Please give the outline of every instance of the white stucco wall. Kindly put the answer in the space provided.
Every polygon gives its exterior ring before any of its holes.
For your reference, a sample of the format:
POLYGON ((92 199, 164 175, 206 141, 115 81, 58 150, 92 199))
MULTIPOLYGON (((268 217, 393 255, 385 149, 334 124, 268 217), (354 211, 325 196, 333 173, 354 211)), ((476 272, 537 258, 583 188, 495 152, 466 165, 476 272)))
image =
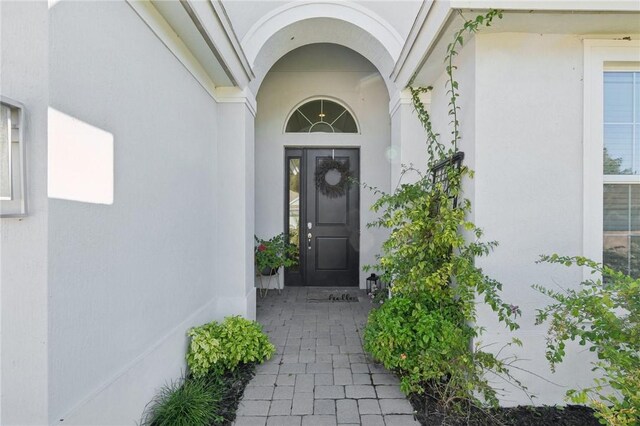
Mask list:
MULTIPOLYGON (((504 284, 502 295, 505 301, 520 306, 523 312, 518 332, 511 333, 496 322, 494 313, 480 303, 478 325, 488 329, 480 340, 484 343, 493 343, 496 350, 515 336, 524 341, 524 348, 506 352, 502 355, 516 354, 522 360, 516 365, 557 384, 552 384, 529 373, 514 371, 532 393, 537 395, 536 404, 562 403, 567 388, 588 384, 588 355, 578 349, 570 351, 565 362, 552 375, 545 357, 546 327, 534 325, 535 310, 550 302, 531 288, 532 284, 569 287, 575 286, 581 281, 581 271, 536 264, 539 255, 555 253, 570 255, 582 255, 582 59, 583 51, 581 38, 571 35, 551 35, 503 33, 477 35, 461 52, 456 61, 458 67, 456 78, 460 85, 461 150, 465 152, 465 164, 475 171, 475 178, 465 184, 465 195, 473 202, 471 218, 485 233, 485 240, 495 240, 500 244, 492 254, 476 261, 486 274, 504 284)), ((443 75, 435 83, 430 107, 437 131, 445 137, 450 134, 445 79, 443 75)), ((502 400, 507 405, 531 403, 524 394, 509 389, 502 400)), ((495 387, 505 388, 498 379, 495 387)))
POLYGON ((48 207, 46 182, 47 164, 47 106, 48 98, 47 15, 47 2, 22 2, 2 1, 0 8, 0 93, 25 105, 25 140, 27 164, 28 217, 21 219, 0 219, 0 425, 46 424, 47 420, 47 265, 48 207))
POLYGON ((218 311, 220 315, 242 314, 251 319, 255 319, 254 254, 254 117, 244 103, 223 103, 218 106, 218 117, 219 127, 217 149, 218 160, 217 177, 219 183, 216 194, 219 200, 216 216, 218 235, 218 253, 216 267, 218 290, 218 311))
MULTIPOLYGON (((427 166, 427 138, 424 128, 419 120, 412 101, 410 91, 406 88, 402 93, 400 100, 392 100, 390 108, 391 118, 391 132, 392 146, 388 154, 391 164, 391 179, 390 183, 392 191, 402 183, 414 182, 419 178, 419 174, 413 171, 402 172, 406 168, 413 168, 425 173, 427 166)), ((423 95, 422 98, 427 108, 430 95, 423 95)))
MULTIPOLYGON (((459 85, 457 104, 458 108, 459 133, 458 150, 464 152, 465 156, 462 163, 472 170, 476 169, 476 117, 477 111, 476 50, 475 39, 471 39, 459 52, 455 60, 458 67, 455 78, 459 85)), ((432 120, 434 132, 439 135, 439 140, 447 149, 451 147, 453 138, 451 122, 453 118, 447 113, 451 108, 449 104, 451 95, 447 93, 449 89, 447 85, 447 76, 443 73, 432 85, 430 103, 426 105, 432 120)), ((464 183, 464 198, 471 200, 472 208, 469 219, 474 220, 475 208, 475 181, 468 179, 464 183)), ((426 152, 422 155, 426 157, 426 152)))
POLYGON ((216 270, 217 234, 216 212, 217 104, 156 37, 125 2, 59 2, 50 11, 50 106, 55 109, 114 135, 114 201, 109 205, 54 199, 49 199, 49 369, 50 421, 77 424, 130 424, 139 419, 143 408, 162 384, 178 377, 185 367, 186 329, 218 317, 216 296, 218 277, 216 270))
MULTIPOLYGON (((505 300, 521 307, 523 315, 519 321, 521 328, 516 334, 526 345, 517 354, 524 359, 520 366, 560 385, 554 386, 529 374, 520 374, 526 381, 531 392, 538 395, 537 404, 562 402, 567 387, 585 386, 589 381, 588 353, 581 348, 571 351, 556 373, 552 375, 544 357, 546 328, 534 325, 535 310, 551 301, 529 287, 535 283, 554 288, 577 286, 583 277, 580 270, 534 264, 540 254, 582 255, 582 188, 583 44, 577 35, 506 34, 482 34, 477 37, 476 145, 475 220, 486 232, 487 238, 499 241, 500 245, 492 255, 478 262, 489 275, 504 283, 503 294, 505 300)), ((511 334, 502 331, 488 318, 481 317, 480 323, 488 328, 487 341, 505 341, 511 334)), ((523 402, 522 398, 511 394, 509 402, 523 402)))
MULTIPOLYGON (((258 113, 256 118, 255 165, 256 192, 255 197, 256 233, 260 238, 270 237, 283 231, 284 175, 284 147, 313 147, 317 146, 360 147, 360 165, 361 181, 388 192, 390 185, 390 163, 387 157, 390 140, 389 96, 383 80, 375 68, 367 60, 350 50, 336 45, 307 45, 290 53, 278 62, 267 75, 258 94, 258 113), (286 119, 295 106, 302 101, 313 96, 326 96, 338 99, 350 107, 356 116, 360 127, 361 134, 287 134, 283 132, 286 119)), ((376 254, 384 238, 384 231, 365 227, 375 217, 368 207, 375 201, 375 197, 369 190, 361 189, 360 208, 361 213, 360 266, 374 263, 376 254)), ((365 272, 360 272, 360 285, 364 286, 365 272)))

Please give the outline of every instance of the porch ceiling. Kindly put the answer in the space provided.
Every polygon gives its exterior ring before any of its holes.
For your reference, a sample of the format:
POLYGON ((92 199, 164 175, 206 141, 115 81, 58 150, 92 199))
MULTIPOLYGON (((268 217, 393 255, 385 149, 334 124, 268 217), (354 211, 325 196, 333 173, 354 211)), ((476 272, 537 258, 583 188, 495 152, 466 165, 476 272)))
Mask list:
MULTIPOLYGON (((404 43, 404 37, 387 20, 359 2, 321 1, 312 2, 285 2, 258 19, 247 29, 245 20, 241 20, 240 25, 243 36, 241 45, 256 76, 249 86, 255 94, 267 73, 276 61, 292 50, 302 46, 318 43, 332 43, 347 47, 361 54, 374 64, 384 78, 390 93, 395 91, 393 85, 388 78, 404 43)), ((408 22, 412 22, 419 4, 415 1, 399 2, 405 7, 405 34, 408 28, 408 22)), ((394 5, 383 1, 390 10, 394 5)), ((257 9, 267 7, 262 3, 257 9)), ((272 5, 276 2, 266 2, 272 5)), ((237 3, 224 3, 234 5, 237 3)))
POLYGON ((347 47, 359 53, 371 62, 378 70, 384 79, 390 94, 393 90, 393 86, 388 77, 393 67, 394 60, 384 47, 375 37, 352 24, 342 21, 320 18, 316 18, 296 22, 280 30, 266 41, 256 57, 253 68, 257 78, 250 83, 250 88, 256 94, 265 76, 277 61, 291 51, 302 46, 318 43, 332 43, 347 47))

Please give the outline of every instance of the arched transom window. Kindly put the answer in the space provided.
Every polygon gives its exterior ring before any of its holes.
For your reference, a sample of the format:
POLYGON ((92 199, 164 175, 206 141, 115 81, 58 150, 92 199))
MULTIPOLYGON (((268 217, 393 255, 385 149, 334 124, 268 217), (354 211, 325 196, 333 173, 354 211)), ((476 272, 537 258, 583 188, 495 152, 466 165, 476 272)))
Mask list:
POLYGON ((358 133, 357 123, 351 113, 343 106, 336 102, 325 99, 316 99, 305 103, 296 109, 291 115, 287 123, 285 131, 288 133, 313 133, 317 132, 332 133, 358 133))

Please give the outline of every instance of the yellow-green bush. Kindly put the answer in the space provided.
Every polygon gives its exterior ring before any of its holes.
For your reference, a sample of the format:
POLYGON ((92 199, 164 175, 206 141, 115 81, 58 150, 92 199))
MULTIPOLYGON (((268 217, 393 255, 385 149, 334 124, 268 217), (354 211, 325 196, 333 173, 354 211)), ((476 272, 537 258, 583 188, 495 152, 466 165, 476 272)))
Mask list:
POLYGON ((566 341, 576 341, 598 355, 591 368, 603 376, 595 379, 593 385, 586 388, 568 390, 567 395, 572 402, 592 406, 603 423, 614 426, 628 426, 640 424, 640 280, 631 277, 583 257, 569 257, 554 255, 542 257, 541 261, 560 265, 585 267, 590 269, 594 278, 583 281, 578 288, 558 291, 535 285, 535 289, 548 296, 554 301, 537 312, 536 324, 549 324, 546 356, 553 369, 564 360, 566 341))
POLYGON ((258 323, 236 316, 226 317, 222 323, 213 322, 188 330, 191 340, 186 358, 190 372, 195 377, 202 377, 211 372, 221 372, 235 369, 240 363, 261 362, 271 357, 275 351, 275 347, 271 344, 258 323))

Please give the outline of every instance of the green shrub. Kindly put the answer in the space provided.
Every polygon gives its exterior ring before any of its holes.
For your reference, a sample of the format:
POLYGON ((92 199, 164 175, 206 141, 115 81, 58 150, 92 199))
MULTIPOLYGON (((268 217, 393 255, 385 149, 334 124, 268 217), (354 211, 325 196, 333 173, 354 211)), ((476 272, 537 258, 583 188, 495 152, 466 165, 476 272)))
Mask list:
POLYGON ((365 333, 365 348, 374 358, 383 363, 385 367, 398 373, 401 379, 401 388, 406 393, 423 393, 424 383, 433 380, 439 381, 452 373, 456 360, 468 352, 468 345, 472 330, 464 325, 464 319, 454 305, 438 308, 434 302, 426 299, 416 300, 401 296, 396 296, 386 302, 379 308, 370 313, 365 333))
POLYGON ((222 323, 212 322, 199 327, 192 328, 187 332, 191 339, 187 355, 187 361, 191 374, 195 377, 202 377, 211 372, 221 373, 227 370, 233 370, 241 363, 260 362, 270 358, 275 351, 275 347, 271 344, 258 323, 236 316, 226 318, 222 323))
POLYGON ((164 386, 146 411, 145 417, 142 423, 145 426, 208 426, 220 420, 217 415, 221 398, 221 392, 216 388, 211 386, 204 380, 186 380, 182 379, 164 386))
POLYGON ((578 289, 568 289, 561 292, 550 290, 538 285, 532 287, 553 299, 554 303, 538 311, 536 324, 549 323, 549 333, 546 356, 553 369, 564 359, 566 341, 576 341, 598 355, 593 370, 602 374, 602 378, 596 378, 592 387, 579 390, 572 389, 567 392, 569 399, 576 403, 587 404, 594 408, 602 421, 612 425, 635 425, 639 423, 640 413, 640 281, 583 257, 565 257, 554 255, 542 257, 541 261, 568 266, 576 265, 589 268, 595 279, 584 280, 578 289))
POLYGON ((431 296, 411 294, 410 296, 400 295, 395 296, 370 313, 364 336, 364 349, 387 368, 397 373, 401 380, 401 388, 404 393, 428 394, 437 400, 443 410, 461 411, 467 409, 470 404, 478 407, 488 404, 492 406, 498 406, 497 393, 490 385, 484 374, 489 371, 523 389, 521 383, 511 376, 506 364, 491 354, 469 346, 477 331, 466 324, 460 302, 431 296))

